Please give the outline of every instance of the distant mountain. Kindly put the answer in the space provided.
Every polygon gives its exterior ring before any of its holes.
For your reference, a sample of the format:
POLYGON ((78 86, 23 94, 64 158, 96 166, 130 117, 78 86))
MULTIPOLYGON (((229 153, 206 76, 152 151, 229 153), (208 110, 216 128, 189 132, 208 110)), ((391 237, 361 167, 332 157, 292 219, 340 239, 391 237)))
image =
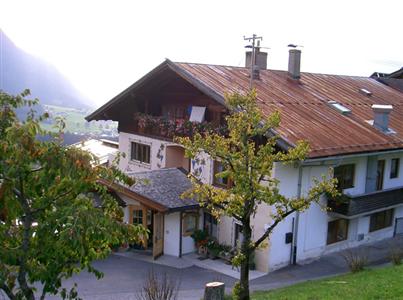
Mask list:
POLYGON ((40 104, 45 104, 69 107, 84 109, 90 107, 88 99, 85 99, 59 71, 53 66, 36 57, 27 53, 18 47, 6 36, 4 32, 0 30, 0 89, 11 94, 17 94, 27 88, 30 89, 32 97, 36 97, 40 99, 40 104))

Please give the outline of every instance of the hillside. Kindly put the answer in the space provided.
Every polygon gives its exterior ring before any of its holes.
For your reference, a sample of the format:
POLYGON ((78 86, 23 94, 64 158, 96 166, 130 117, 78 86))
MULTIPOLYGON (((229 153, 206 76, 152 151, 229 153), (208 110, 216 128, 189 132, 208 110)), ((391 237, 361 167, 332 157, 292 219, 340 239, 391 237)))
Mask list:
POLYGON ((31 90, 31 95, 40 99, 41 104, 54 105, 84 109, 89 108, 89 101, 83 97, 61 73, 53 66, 36 57, 32 56, 21 49, 15 46, 13 42, 6 36, 4 32, 0 30, 0 89, 11 94, 16 94, 27 88, 31 90))

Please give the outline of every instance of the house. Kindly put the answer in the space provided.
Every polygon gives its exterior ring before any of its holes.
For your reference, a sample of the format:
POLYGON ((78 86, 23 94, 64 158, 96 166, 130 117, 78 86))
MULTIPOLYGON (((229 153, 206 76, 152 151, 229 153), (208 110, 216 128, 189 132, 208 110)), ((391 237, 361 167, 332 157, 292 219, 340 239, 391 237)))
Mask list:
POLYGON ((119 151, 119 144, 114 141, 103 139, 89 139, 84 141, 83 141, 70 145, 73 147, 90 152, 98 161, 97 164, 107 166, 111 164, 119 151))
POLYGON ((398 70, 389 74, 376 72, 371 75, 371 78, 374 78, 380 82, 384 83, 385 84, 402 92, 403 92, 403 67, 398 70))
MULTIPOLYGON (((279 187, 282 194, 291 197, 301 196, 309 190, 314 178, 328 173, 330 168, 334 168, 334 175, 339 181, 339 186, 348 202, 342 205, 324 197, 305 212, 292 214, 278 226, 271 236, 267 247, 255 251, 255 262, 258 270, 267 272, 286 265, 317 257, 325 253, 403 233, 403 93, 379 82, 374 78, 318 74, 300 72, 301 51, 295 48, 289 51, 289 71, 266 70, 266 54, 258 49, 252 75, 253 85, 257 91, 258 103, 263 113, 267 115, 276 110, 280 111, 282 123, 277 130, 279 135, 278 147, 286 151, 302 138, 310 143, 311 150, 306 160, 294 165, 275 164, 273 176, 280 181, 279 187)), ((205 157, 190 161, 184 157, 184 149, 172 140, 172 135, 192 135, 192 129, 187 120, 192 120, 192 126, 213 128, 220 132, 223 119, 227 112, 224 101, 225 93, 246 92, 250 86, 251 53, 246 55, 246 67, 242 67, 174 62, 166 60, 139 80, 87 117, 87 120, 111 120, 119 122, 119 150, 126 154, 118 166, 126 172, 143 176, 150 172, 150 178, 162 178, 165 169, 179 168, 187 171, 199 173, 202 181, 225 188, 227 182, 214 176, 220 170, 220 163, 205 157)), ((127 191, 127 195, 138 204, 155 216, 162 213, 163 247, 161 253, 179 256, 194 249, 184 245, 186 237, 194 228, 205 228, 222 243, 234 246, 242 236, 242 226, 229 217, 223 217, 217 222, 208 212, 189 205, 185 202, 175 208, 180 214, 162 203, 166 193, 177 188, 177 183, 173 182, 156 193, 162 194, 143 195, 147 189, 140 191, 127 191), (175 247, 168 246, 172 232, 175 232, 175 247), (156 203, 161 204, 165 207, 156 208, 156 203), (191 229, 184 229, 184 223, 191 229)), ((271 207, 260 205, 252 221, 254 237, 259 237, 270 224, 271 207)), ((144 224, 145 209, 140 220, 138 214, 126 210, 126 221, 144 224)), ((164 181, 149 182, 153 189, 164 181)))

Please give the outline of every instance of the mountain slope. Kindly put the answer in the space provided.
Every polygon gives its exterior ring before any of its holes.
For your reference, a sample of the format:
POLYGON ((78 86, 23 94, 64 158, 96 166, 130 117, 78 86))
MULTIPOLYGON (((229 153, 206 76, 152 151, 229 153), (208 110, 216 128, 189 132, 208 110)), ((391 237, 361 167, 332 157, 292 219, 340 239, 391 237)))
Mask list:
POLYGON ((63 106, 78 108, 87 108, 91 106, 91 103, 81 95, 63 75, 53 66, 27 53, 15 46, 13 42, 0 29, 0 90, 13 94, 16 94, 27 88, 31 90, 31 95, 40 99, 41 104, 45 104, 63 106))

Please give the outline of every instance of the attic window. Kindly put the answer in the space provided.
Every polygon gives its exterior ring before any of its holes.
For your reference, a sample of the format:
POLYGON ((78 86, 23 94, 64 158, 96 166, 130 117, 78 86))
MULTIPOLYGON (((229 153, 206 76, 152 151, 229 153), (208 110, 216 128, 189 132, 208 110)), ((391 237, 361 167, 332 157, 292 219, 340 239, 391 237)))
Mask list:
POLYGON ((328 105, 340 112, 341 114, 346 115, 351 113, 351 110, 339 103, 335 101, 328 101, 328 105))
POLYGON ((361 88, 360 90, 359 88, 359 92, 364 95, 367 96, 371 96, 372 94, 373 93, 368 90, 364 88, 361 88))

